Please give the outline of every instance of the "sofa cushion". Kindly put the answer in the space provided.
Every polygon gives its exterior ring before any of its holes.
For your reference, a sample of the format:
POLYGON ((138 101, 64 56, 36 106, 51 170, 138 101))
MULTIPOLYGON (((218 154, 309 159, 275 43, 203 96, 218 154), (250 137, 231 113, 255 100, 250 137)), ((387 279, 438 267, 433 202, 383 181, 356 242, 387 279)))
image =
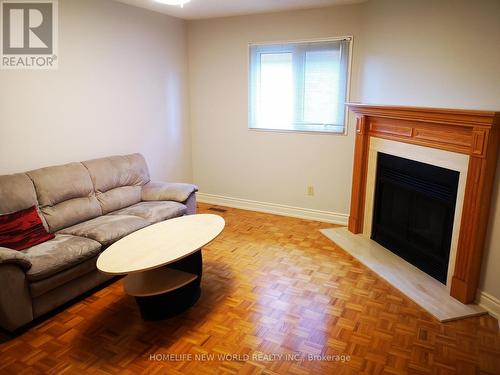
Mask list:
POLYGON ((130 154, 132 155, 114 156, 86 161, 83 163, 88 170, 94 185, 98 200, 104 214, 138 203, 141 199, 142 186, 149 182, 150 178, 146 162, 143 156, 139 154, 130 154))
POLYGON ((101 246, 98 242, 90 239, 68 235, 62 235, 58 234, 55 238, 51 240, 22 251, 32 264, 31 268, 26 273, 28 280, 35 281, 44 279, 93 257, 100 252, 101 246))
POLYGON ((17 173, 19 174, 5 175, 0 176, 0 214, 6 214, 19 211, 33 206, 37 206, 38 204, 36 193, 33 183, 25 173, 17 173))
POLYGON ((44 226, 37 210, 36 205, 32 207, 8 214, 0 215, 0 246, 16 250, 22 250, 39 244, 54 238, 54 234, 48 232, 44 226))
POLYGON ((27 173, 33 182, 36 192, 41 211, 48 225, 51 232, 55 231, 98 216, 102 214, 100 206, 95 196, 93 184, 87 169, 80 163, 72 163, 64 165, 42 168, 27 173))
POLYGON ((142 202, 111 213, 110 215, 131 215, 140 217, 146 220, 150 223, 156 223, 168 219, 181 216, 186 213, 186 206, 177 202, 167 201, 169 202, 142 202))
POLYGON ((104 274, 96 270, 96 271, 87 273, 81 276, 67 282, 45 293, 38 297, 32 299, 32 307, 33 317, 37 318, 53 309, 58 307, 78 296, 111 279, 112 277, 104 274))
POLYGON ((64 284, 66 284, 72 280, 79 278, 91 272, 98 272, 96 266, 98 255, 97 255, 80 263, 50 276, 42 280, 30 282, 29 286, 32 298, 36 298, 64 284))
POLYGON ((137 216, 123 215, 106 215, 63 229, 57 233, 68 234, 92 239, 99 242, 104 246, 107 246, 127 235, 137 230, 145 227, 149 225, 147 221, 137 216))

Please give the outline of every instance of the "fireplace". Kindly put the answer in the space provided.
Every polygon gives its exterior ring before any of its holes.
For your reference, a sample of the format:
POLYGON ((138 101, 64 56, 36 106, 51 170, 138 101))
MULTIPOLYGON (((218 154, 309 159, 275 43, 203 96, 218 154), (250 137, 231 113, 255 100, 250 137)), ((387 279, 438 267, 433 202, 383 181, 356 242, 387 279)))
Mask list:
MULTIPOLYGON (((372 174, 368 177, 369 171, 376 172, 371 167, 373 150, 370 146, 374 140, 389 141, 393 143, 387 154, 395 154, 394 150, 400 145, 420 147, 419 152, 412 155, 411 160, 427 163, 427 156, 437 151, 428 164, 448 168, 445 164, 456 157, 464 168, 457 169, 460 173, 451 241, 451 248, 446 286, 451 295, 463 303, 470 303, 474 301, 481 271, 482 256, 489 215, 490 202, 500 141, 500 112, 486 111, 387 106, 349 103, 348 107, 356 114, 355 147, 351 201, 348 229, 351 233, 371 234, 373 227, 372 219, 374 208, 371 204, 373 195, 372 174), (442 158, 441 151, 446 151, 446 156, 442 158)), ((438 217, 445 214, 433 213, 438 217)), ((443 237, 442 242, 450 241, 443 237)), ((399 154, 403 159, 408 156, 399 154)))
POLYGON ((459 172, 444 168, 400 157, 379 152, 377 158, 374 204, 371 238, 393 252, 444 284, 446 284, 459 177, 459 172))

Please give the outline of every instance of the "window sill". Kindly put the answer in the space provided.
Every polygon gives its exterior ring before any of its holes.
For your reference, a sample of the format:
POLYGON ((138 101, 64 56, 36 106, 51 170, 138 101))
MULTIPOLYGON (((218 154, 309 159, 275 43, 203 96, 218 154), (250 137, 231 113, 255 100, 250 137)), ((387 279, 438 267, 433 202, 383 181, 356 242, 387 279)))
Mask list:
POLYGON ((319 130, 297 129, 280 129, 264 128, 260 128, 248 127, 248 130, 252 131, 261 132, 287 133, 302 133, 311 134, 326 135, 330 135, 347 136, 347 131, 346 127, 342 132, 331 130, 319 130))

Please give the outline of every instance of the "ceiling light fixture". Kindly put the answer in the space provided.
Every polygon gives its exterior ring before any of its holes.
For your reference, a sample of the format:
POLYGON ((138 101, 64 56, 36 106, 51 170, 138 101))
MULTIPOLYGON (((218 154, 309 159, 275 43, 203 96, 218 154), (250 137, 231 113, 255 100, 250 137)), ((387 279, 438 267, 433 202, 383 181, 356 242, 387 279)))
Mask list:
POLYGON ((156 2, 168 5, 177 5, 181 7, 181 9, 184 5, 185 4, 189 2, 191 0, 153 0, 156 2))

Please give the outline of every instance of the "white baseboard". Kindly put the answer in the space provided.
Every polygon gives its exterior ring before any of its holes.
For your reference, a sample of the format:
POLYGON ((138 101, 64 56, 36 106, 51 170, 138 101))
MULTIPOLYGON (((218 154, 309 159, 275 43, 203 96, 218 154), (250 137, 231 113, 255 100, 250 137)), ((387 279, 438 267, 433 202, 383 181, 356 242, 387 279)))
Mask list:
POLYGON ((325 222, 342 225, 347 225, 348 221, 348 215, 346 214, 290 206, 272 203, 262 202, 244 199, 223 196, 203 193, 198 192, 196 195, 199 202, 230 207, 280 215, 300 218, 310 220, 325 222))
POLYGON ((500 324, 500 300, 487 293, 483 291, 478 291, 478 293, 476 303, 480 306, 487 310, 490 314, 499 320, 499 326, 500 324))

